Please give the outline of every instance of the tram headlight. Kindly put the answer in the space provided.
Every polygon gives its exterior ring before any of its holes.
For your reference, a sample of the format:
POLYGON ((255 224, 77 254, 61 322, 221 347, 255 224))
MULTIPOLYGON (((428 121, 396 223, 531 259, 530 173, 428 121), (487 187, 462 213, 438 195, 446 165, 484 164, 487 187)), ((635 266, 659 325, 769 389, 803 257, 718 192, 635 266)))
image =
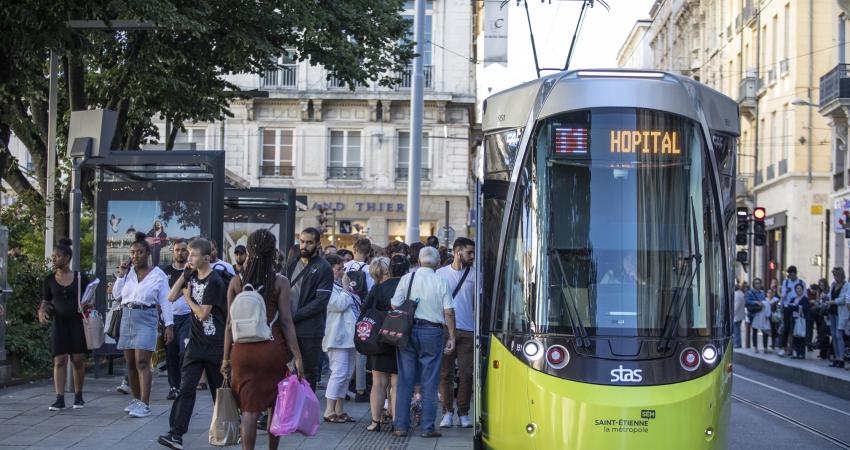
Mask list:
POLYGON ((702 350, 702 359, 708 364, 713 364, 718 359, 718 354, 717 349, 712 345, 710 344, 705 346, 702 350))
POLYGON ((564 346, 558 345, 551 345, 546 352, 546 359, 549 366, 555 369, 562 369, 569 363, 570 355, 568 351, 564 346))
POLYGON ((682 368, 688 371, 692 371, 696 370, 699 366, 701 361, 700 357, 700 353, 695 349, 690 347, 683 350, 680 355, 680 364, 682 368))
POLYGON ((527 358, 532 361, 536 361, 540 359, 543 355, 543 349, 542 345, 538 342, 533 340, 529 340, 524 343, 523 348, 523 352, 526 357, 527 358))

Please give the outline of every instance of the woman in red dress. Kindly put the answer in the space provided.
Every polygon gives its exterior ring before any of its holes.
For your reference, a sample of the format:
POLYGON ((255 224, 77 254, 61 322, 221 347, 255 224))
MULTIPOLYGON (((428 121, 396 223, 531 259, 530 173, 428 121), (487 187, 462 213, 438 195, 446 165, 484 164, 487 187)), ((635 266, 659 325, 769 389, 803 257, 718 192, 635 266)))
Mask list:
MULTIPOLYGON (((226 378, 232 370, 232 389, 242 412, 241 432, 243 449, 253 450, 255 446, 257 423, 260 412, 268 410, 271 418, 277 394, 277 384, 288 375, 287 363, 294 358, 299 378, 303 375, 302 357, 297 342, 289 304, 290 285, 288 280, 275 272, 277 245, 275 236, 267 230, 261 229, 250 234, 247 244, 248 256, 244 272, 238 277, 232 278, 228 291, 228 310, 244 284, 252 284, 264 296, 268 323, 279 312, 278 326, 272 326, 273 340, 250 343, 233 343, 229 319, 225 332, 224 355, 221 369, 226 378)), ((269 433, 269 449, 278 449, 279 438, 269 433)))

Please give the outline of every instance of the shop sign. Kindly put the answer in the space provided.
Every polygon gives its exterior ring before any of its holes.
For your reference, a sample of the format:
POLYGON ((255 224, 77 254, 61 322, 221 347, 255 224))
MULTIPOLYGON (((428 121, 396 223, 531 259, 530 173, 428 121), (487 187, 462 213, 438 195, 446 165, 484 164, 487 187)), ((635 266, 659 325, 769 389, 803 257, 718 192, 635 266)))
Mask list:
POLYGON ((404 203, 388 202, 354 202, 350 204, 346 202, 313 202, 311 209, 318 210, 322 208, 327 209, 334 209, 338 212, 350 209, 354 211, 359 212, 375 212, 402 213, 406 212, 404 203))

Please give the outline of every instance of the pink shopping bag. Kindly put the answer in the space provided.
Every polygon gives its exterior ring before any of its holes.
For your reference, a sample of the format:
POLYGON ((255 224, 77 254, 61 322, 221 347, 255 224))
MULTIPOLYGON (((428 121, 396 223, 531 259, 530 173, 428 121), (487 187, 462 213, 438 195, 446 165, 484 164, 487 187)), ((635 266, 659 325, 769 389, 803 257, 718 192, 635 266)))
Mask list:
POLYGON ((320 416, 319 401, 306 379, 299 381, 297 375, 293 374, 278 383, 278 394, 270 428, 270 432, 276 436, 283 436, 292 434, 296 432, 306 436, 313 436, 317 433, 320 422, 320 416))

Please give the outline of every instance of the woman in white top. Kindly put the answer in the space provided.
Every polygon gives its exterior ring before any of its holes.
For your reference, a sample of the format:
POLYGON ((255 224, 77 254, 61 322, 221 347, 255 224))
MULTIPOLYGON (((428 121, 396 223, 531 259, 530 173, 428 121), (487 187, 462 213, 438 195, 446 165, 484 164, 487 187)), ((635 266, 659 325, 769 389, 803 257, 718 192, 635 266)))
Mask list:
POLYGON ((328 254, 325 258, 332 267, 335 281, 332 293, 328 303, 325 333, 322 343, 323 351, 327 352, 329 360, 330 374, 325 395, 327 403, 323 419, 328 422, 335 423, 356 422, 343 409, 345 397, 351 377, 355 368, 357 352, 354 348, 354 330, 359 307, 359 303, 355 295, 347 291, 348 279, 345 275, 342 257, 328 254))
POLYGON ((765 298, 760 301, 762 305, 762 309, 755 314, 751 325, 754 331, 753 334, 753 343, 754 352, 758 353, 757 332, 756 330, 760 330, 762 335, 763 349, 764 353, 770 353, 770 350, 768 346, 768 340, 771 335, 771 308, 770 301, 765 298))
POLYGON ((151 250, 143 235, 130 247, 130 260, 121 264, 113 289, 114 298, 121 301, 122 313, 119 338, 117 348, 124 351, 124 357, 127 364, 127 372, 133 398, 125 410, 133 417, 146 417, 150 415, 149 401, 152 378, 150 366, 151 353, 155 350, 158 324, 157 306, 159 306, 165 327, 165 339, 167 345, 173 337, 173 321, 172 304, 166 299, 170 290, 167 277, 161 269, 150 265, 151 250))

